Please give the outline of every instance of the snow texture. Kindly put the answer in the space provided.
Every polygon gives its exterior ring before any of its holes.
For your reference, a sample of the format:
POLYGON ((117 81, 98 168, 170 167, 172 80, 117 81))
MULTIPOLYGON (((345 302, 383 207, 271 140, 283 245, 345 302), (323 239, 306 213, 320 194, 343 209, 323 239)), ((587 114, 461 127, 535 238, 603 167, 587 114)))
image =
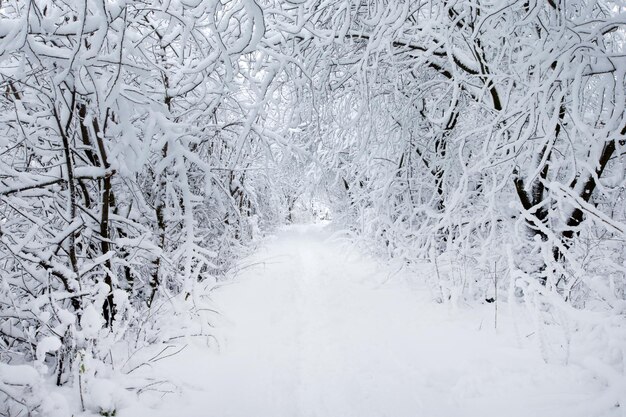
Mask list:
POLYGON ((52 352, 56 352, 61 346, 61 342, 58 337, 51 336, 43 338, 38 344, 36 349, 37 361, 43 362, 47 353, 52 352))
POLYGON ((143 403, 121 410, 118 415, 122 417, 216 416, 225 417, 323 417, 436 416, 581 417, 620 415, 605 393, 606 385, 587 369, 577 365, 544 362, 524 307, 501 305, 498 332, 493 329, 494 304, 468 307, 433 303, 428 289, 408 285, 408 277, 395 275, 392 269, 361 255, 324 226, 291 226, 269 240, 252 256, 242 261, 238 279, 214 290, 211 295, 224 318, 217 329, 220 341, 219 353, 189 339, 187 349, 155 364, 155 370, 169 378, 180 390, 161 399, 142 396, 143 403))
POLYGON ((92 304, 91 304, 84 309, 80 322, 83 336, 88 339, 97 337, 100 330, 103 324, 103 320, 100 314, 92 304))

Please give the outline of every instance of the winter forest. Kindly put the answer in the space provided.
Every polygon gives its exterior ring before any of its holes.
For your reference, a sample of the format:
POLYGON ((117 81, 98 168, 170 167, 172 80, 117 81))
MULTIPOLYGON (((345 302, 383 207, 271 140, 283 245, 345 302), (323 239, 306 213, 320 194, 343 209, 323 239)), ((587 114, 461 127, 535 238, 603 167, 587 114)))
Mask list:
POLYGON ((0 0, 0 416, 326 417, 407 416, 626 416, 626 2, 614 0, 0 0), (247 339, 236 339, 238 315, 250 324, 247 339))

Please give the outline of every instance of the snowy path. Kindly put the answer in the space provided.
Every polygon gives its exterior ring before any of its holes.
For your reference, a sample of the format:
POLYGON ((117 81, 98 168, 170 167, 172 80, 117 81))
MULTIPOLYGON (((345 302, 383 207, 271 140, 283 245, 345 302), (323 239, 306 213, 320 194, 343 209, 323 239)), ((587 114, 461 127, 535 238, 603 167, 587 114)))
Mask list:
MULTIPOLYGON (((145 410, 146 416, 207 417, 437 417, 477 416, 590 417, 603 387, 580 368, 545 364, 537 348, 528 345, 525 335, 515 336, 515 326, 501 318, 510 331, 493 332, 493 306, 488 306, 460 311, 432 303, 427 291, 413 290, 395 280, 384 284, 389 273, 371 260, 363 259, 329 237, 330 233, 319 226, 298 226, 283 231, 244 263, 252 265, 242 271, 236 281, 215 291, 213 297, 226 321, 221 330, 224 335, 220 353, 195 346, 160 363, 183 389, 183 396, 168 395, 157 410, 145 410)), ((136 410, 121 414, 136 417, 144 414, 136 410)))

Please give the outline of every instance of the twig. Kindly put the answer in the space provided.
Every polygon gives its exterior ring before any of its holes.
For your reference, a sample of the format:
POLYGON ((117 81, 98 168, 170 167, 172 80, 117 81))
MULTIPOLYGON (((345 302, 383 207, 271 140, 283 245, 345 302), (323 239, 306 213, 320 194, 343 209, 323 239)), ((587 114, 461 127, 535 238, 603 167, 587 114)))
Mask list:
POLYGON ((497 261, 495 261, 494 264, 494 329, 498 330, 497 329, 498 313, 498 289, 497 268, 497 261))

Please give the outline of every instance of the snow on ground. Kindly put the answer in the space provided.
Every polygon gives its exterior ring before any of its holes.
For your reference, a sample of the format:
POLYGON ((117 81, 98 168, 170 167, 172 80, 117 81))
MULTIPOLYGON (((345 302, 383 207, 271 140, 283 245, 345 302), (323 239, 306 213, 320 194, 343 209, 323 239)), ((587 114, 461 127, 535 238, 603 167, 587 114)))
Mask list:
POLYGON ((432 303, 428 290, 410 287, 398 276, 389 279, 391 269, 360 255, 336 238, 322 225, 289 227, 270 239, 252 256, 244 260, 236 280, 213 291, 211 296, 224 318, 216 330, 220 340, 220 350, 210 349, 191 338, 183 352, 155 363, 155 370, 165 375, 181 389, 160 399, 120 410, 120 417, 395 417, 480 416, 587 417, 598 416, 604 385, 587 371, 574 365, 546 364, 533 340, 531 327, 519 308, 510 310, 501 304, 498 331, 493 328, 493 305, 453 308, 449 305, 432 303))

